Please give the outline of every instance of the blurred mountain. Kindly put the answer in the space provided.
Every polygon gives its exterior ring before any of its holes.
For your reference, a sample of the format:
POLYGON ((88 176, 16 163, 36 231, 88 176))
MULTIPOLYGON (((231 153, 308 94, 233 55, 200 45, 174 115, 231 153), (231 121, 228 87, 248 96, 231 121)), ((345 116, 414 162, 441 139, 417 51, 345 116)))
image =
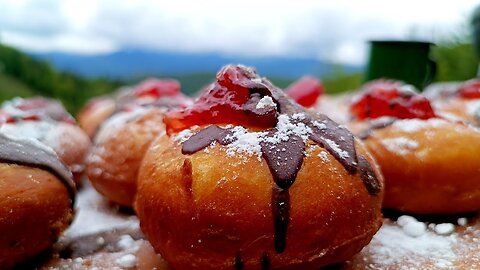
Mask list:
POLYGON ((194 54, 130 49, 102 55, 84 55, 65 53, 52 53, 32 54, 36 57, 48 61, 58 69, 87 77, 105 77, 115 79, 128 79, 150 75, 175 75, 205 73, 216 73, 224 65, 230 63, 239 63, 256 67, 258 72, 264 76, 281 77, 294 79, 306 74, 317 76, 322 76, 330 74, 340 67, 344 73, 352 73, 361 71, 361 66, 340 66, 327 62, 314 59, 308 59, 273 57, 253 58, 224 56, 216 54, 194 54))

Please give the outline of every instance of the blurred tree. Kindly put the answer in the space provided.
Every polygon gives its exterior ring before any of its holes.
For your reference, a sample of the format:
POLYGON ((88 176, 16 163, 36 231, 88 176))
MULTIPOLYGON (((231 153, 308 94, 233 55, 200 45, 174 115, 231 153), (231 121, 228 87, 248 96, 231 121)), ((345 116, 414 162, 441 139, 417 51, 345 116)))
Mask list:
POLYGON ((450 41, 448 42, 438 43, 433 49, 433 56, 437 63, 437 70, 436 81, 459 81, 471 79, 476 76, 478 65, 478 60, 471 42, 464 42, 450 41))

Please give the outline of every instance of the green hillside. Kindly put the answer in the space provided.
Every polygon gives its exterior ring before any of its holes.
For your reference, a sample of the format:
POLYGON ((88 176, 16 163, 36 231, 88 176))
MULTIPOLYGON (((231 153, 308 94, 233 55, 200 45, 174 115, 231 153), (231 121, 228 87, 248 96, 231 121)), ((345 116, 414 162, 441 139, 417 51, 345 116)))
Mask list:
POLYGON ((4 100, 10 99, 14 97, 20 96, 21 97, 26 97, 31 96, 35 94, 35 90, 32 89, 28 86, 22 82, 12 77, 2 73, 0 73, 0 102, 4 100))
POLYGON ((75 113, 87 100, 93 96, 107 93, 112 91, 120 85, 120 83, 101 79, 89 80, 67 73, 57 71, 44 61, 37 60, 13 48, 0 44, 0 101, 15 96, 20 96, 39 95, 56 98, 61 100, 69 111, 75 113))

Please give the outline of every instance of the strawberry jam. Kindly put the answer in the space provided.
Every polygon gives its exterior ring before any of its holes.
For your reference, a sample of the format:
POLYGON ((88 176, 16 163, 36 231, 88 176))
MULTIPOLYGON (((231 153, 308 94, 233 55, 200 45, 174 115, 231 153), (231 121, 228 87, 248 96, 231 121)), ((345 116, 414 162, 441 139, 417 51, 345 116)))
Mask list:
POLYGON ((275 125, 276 121, 276 105, 271 103, 264 106, 258 106, 266 91, 266 86, 262 83, 262 79, 252 70, 242 66, 230 65, 223 68, 216 76, 216 81, 204 89, 194 105, 183 110, 169 113, 164 119, 168 132, 173 132, 182 130, 195 125, 216 124, 230 124, 257 127, 271 127, 275 125))
POLYGON ((305 107, 309 107, 313 106, 316 102, 319 96, 321 96, 324 92, 324 88, 320 80, 310 76, 304 76, 290 85, 286 90, 286 94, 291 98, 301 105, 305 107))
POLYGON ((458 95, 463 98, 468 99, 475 99, 480 98, 480 80, 475 79, 467 81, 461 85, 458 91, 458 95))
POLYGON ((137 86, 134 91, 134 94, 137 98, 142 97, 151 97, 157 99, 164 96, 175 96, 179 94, 181 89, 180 83, 176 80, 170 79, 162 79, 164 80, 156 79, 148 79, 137 86))
POLYGON ((369 118, 372 119, 386 116, 404 119, 418 118, 419 119, 428 119, 436 116, 428 100, 408 87, 398 82, 392 81, 379 80, 365 85, 363 90, 363 94, 356 100, 352 104, 350 108, 352 115, 361 120, 369 118))

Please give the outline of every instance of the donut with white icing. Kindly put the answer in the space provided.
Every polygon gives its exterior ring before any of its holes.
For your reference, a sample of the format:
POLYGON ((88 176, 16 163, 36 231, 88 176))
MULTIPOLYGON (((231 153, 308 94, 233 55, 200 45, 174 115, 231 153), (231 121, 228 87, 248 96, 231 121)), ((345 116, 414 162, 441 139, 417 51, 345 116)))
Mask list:
POLYGON ((76 183, 80 184, 85 168, 85 159, 91 145, 89 137, 76 125, 73 118, 58 101, 39 97, 23 99, 18 98, 5 103, 0 109, 0 131, 11 136, 24 138, 35 139, 43 143, 53 149, 59 157, 69 168, 72 172, 76 183))

